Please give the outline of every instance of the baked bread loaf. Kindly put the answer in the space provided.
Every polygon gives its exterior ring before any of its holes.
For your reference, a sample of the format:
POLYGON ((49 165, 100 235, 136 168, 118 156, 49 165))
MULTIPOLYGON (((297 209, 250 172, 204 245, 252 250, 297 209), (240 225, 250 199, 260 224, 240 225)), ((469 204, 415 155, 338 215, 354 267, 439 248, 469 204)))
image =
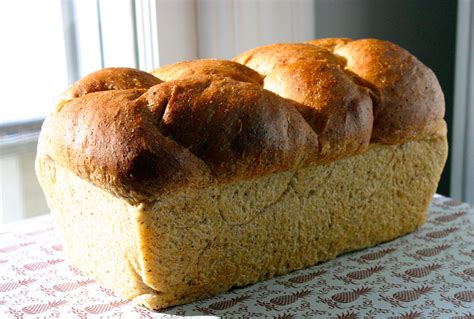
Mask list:
POLYGON ((391 43, 379 40, 321 39, 302 44, 278 44, 261 47, 243 53, 232 60, 198 60, 168 65, 149 73, 127 68, 110 68, 93 73, 78 81, 62 96, 55 109, 44 122, 39 140, 36 167, 38 177, 63 236, 65 249, 72 264, 123 296, 154 310, 192 301, 334 258, 339 254, 384 242, 414 230, 423 223, 447 156, 446 125, 444 119, 444 97, 434 73, 405 50, 391 43))

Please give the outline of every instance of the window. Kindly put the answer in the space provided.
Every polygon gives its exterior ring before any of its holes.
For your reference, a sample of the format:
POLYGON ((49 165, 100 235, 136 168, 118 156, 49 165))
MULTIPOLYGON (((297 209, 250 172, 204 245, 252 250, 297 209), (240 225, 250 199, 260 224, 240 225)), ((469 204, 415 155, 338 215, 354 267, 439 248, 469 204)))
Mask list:
POLYGON ((46 204, 35 177, 33 164, 36 152, 36 142, 41 122, 54 104, 55 97, 68 85, 65 38, 63 33, 62 4, 60 0, 43 1, 22 0, 18 1, 0 1, 0 32, 3 46, 0 55, 0 68, 2 72, 0 79, 3 94, 0 109, 0 198, 1 202, 0 223, 24 217, 47 212, 46 204))
POLYGON ((1 125, 37 120, 44 118, 56 97, 67 84, 66 60, 60 0, 42 1, 22 0, 20 1, 0 1, 0 27, 2 35, 2 49, 0 53, 0 68, 2 72, 0 79, 3 90, 2 99, 1 125))

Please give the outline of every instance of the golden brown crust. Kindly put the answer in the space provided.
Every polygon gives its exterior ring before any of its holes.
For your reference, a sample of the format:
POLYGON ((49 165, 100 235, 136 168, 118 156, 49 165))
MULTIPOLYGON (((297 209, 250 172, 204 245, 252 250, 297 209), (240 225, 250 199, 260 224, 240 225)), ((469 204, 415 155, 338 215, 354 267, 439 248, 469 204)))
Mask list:
POLYGON ((145 72, 127 68, 114 68, 98 71, 77 82, 65 93, 56 110, 44 123, 39 143, 38 156, 45 156, 70 169, 79 176, 133 203, 149 201, 164 193, 256 178, 267 174, 305 167, 315 163, 325 163, 367 151, 370 141, 389 144, 399 144, 418 139, 427 139, 446 134, 444 120, 444 98, 433 72, 406 51, 390 43, 377 40, 323 39, 304 44, 279 44, 252 49, 236 57, 234 62, 218 60, 200 60, 179 63, 152 71, 158 78, 145 72))
POLYGON ((305 43, 316 45, 320 47, 322 47, 328 50, 333 52, 335 48, 337 48, 346 44, 353 41, 352 39, 348 38, 323 38, 321 39, 317 39, 308 41, 305 43))
POLYGON ((162 83, 149 89, 135 89, 90 93, 63 103, 63 107, 48 117, 44 124, 38 151, 69 168, 82 178, 123 197, 134 203, 147 200, 155 195, 188 187, 199 188, 210 185, 214 182, 226 183, 304 166, 317 158, 318 143, 316 135, 296 110, 296 103, 282 98, 254 84, 237 81, 227 78, 214 78, 206 76, 194 76, 186 79, 162 83))
POLYGON ((254 84, 237 81, 227 78, 214 79, 204 76, 196 76, 181 80, 171 81, 155 87, 151 90, 166 90, 174 93, 169 100, 160 125, 161 132, 203 160, 209 167, 219 181, 226 182, 256 177, 278 171, 282 171, 302 166, 315 161, 318 148, 317 136, 297 111, 294 102, 284 99, 254 84))
MULTIPOLYGON (((237 56, 235 60, 242 63, 265 75, 264 88, 274 92, 283 97, 291 99, 301 103, 298 109, 319 137, 320 149, 319 162, 327 162, 362 152, 366 150, 371 138, 373 119, 372 101, 367 88, 360 85, 361 81, 355 75, 344 70, 345 60, 335 55, 325 48, 308 44, 275 44, 254 49, 237 56)), ((331 47, 339 43, 346 43, 343 39, 334 43, 327 43, 331 47)))
POLYGON ((69 99, 82 96, 86 94, 95 92, 113 90, 138 89, 147 89, 154 85, 161 83, 162 81, 149 73, 130 68, 106 68, 101 70, 91 73, 75 83, 63 94, 63 99, 69 99))
MULTIPOLYGON (((392 43, 375 39, 366 39, 351 41, 347 39, 322 39, 309 42, 315 45, 320 45, 332 49, 336 55, 343 57, 347 60, 346 68, 356 74, 369 83, 373 93, 374 111, 374 126, 372 134, 372 141, 388 144, 398 144, 419 138, 418 134, 436 122, 442 121, 444 116, 444 96, 438 81, 433 72, 407 51, 392 43)), ((444 134, 440 131, 431 131, 432 136, 444 134)))
POLYGON ((328 64, 344 65, 345 60, 333 54, 329 51, 325 49, 308 44, 290 44, 280 43, 256 48, 245 52, 237 56, 233 60, 246 66, 256 71, 265 76, 272 72, 275 67, 288 65, 298 61, 321 61, 328 64))
POLYGON ((242 64, 231 61, 224 60, 204 59, 196 60, 181 62, 161 67, 152 71, 151 74, 165 81, 169 81, 179 79, 184 79, 196 75, 204 75, 216 77, 227 77, 239 81, 248 82, 261 85, 263 84, 263 78, 260 74, 249 68, 243 66, 242 64))
POLYGON ((196 187, 209 185, 211 176, 206 165, 190 152, 159 132, 155 122, 157 112, 149 111, 144 89, 133 89, 88 94, 65 103, 61 110, 50 115, 44 122, 37 153, 46 155, 70 169, 79 176, 113 193, 124 197, 133 202, 144 200, 165 188, 175 190, 181 187, 192 186, 196 187))
POLYGON ((292 99, 300 103, 297 108, 308 123, 319 136, 320 149, 319 162, 327 162, 348 156, 360 153, 366 150, 370 142, 373 120, 372 102, 366 88, 359 86, 337 65, 318 61, 302 60, 291 64, 275 67, 271 73, 265 78, 265 88, 287 98, 292 99))

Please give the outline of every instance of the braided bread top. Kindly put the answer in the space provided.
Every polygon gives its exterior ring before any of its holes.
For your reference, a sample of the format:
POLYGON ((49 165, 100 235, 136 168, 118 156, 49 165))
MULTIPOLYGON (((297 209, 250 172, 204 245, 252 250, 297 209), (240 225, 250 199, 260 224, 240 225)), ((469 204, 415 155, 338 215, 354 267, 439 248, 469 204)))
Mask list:
POLYGON ((366 151, 370 142, 393 144, 445 135, 444 98, 438 82, 432 71, 406 51, 393 44, 378 40, 322 39, 303 44, 278 44, 256 48, 235 57, 236 62, 221 60, 195 60, 166 66, 149 73, 127 68, 111 68, 98 71, 81 79, 65 92, 54 111, 44 122, 38 146, 38 158, 51 159, 68 168, 82 178, 135 204, 153 200, 159 195, 188 188, 199 188, 254 178, 268 174, 329 162, 366 151))

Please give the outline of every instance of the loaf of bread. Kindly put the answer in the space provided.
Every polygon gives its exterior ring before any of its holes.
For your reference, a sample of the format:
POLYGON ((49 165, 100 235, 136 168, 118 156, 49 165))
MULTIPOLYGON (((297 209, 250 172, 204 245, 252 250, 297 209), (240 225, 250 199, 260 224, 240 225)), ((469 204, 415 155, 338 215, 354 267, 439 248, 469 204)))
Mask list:
POLYGON ((444 98, 438 82, 432 71, 404 49, 388 42, 372 39, 354 40, 341 38, 316 40, 298 44, 278 44, 260 47, 243 53, 232 60, 196 60, 165 66, 149 73, 127 68, 108 68, 88 75, 68 89, 43 124, 36 163, 37 174, 64 240, 64 246, 71 263, 123 297, 154 309, 190 302, 334 258, 339 254, 385 242, 414 230, 423 223, 447 156, 446 124, 444 120, 444 98))

